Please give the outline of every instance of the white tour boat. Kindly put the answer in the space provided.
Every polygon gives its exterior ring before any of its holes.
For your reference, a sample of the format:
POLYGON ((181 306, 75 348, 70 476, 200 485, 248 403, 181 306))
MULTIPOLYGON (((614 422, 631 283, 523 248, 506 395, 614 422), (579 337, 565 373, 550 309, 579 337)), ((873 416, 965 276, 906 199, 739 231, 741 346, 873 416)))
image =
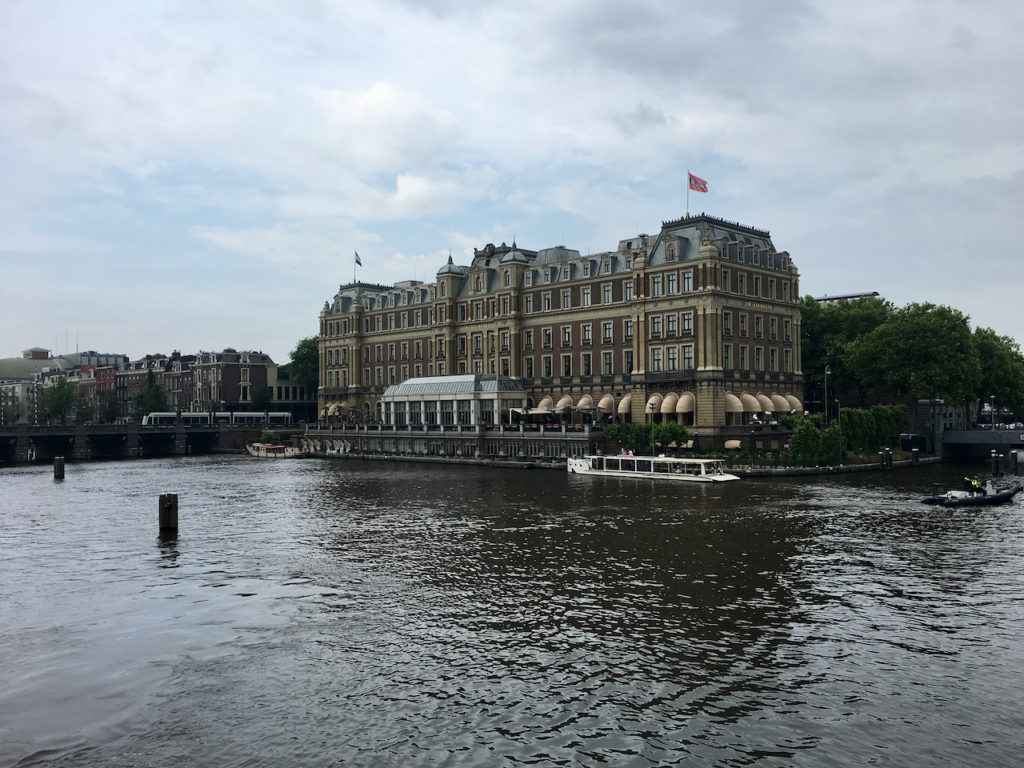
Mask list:
POLYGON ((622 455, 610 456, 592 455, 579 458, 568 458, 567 469, 569 473, 643 478, 678 481, 712 483, 739 480, 738 476, 724 472, 722 460, 714 459, 682 458, 622 455))
POLYGON ((249 443, 247 447, 248 452, 251 456, 261 458, 303 458, 309 455, 307 451, 296 447, 276 444, 258 443, 249 443))

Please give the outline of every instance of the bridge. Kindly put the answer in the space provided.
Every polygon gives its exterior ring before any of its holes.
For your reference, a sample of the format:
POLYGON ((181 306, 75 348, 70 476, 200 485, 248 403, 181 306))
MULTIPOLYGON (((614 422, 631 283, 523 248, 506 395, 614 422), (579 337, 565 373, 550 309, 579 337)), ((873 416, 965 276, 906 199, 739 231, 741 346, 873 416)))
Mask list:
POLYGON ((244 449, 246 443, 259 439, 262 428, 258 426, 220 424, 214 425, 182 425, 158 426, 93 424, 55 425, 41 426, 18 424, 0 427, 0 465, 30 462, 47 462, 58 456, 73 460, 112 459, 166 456, 179 456, 244 449))
POLYGON ((945 430, 938 434, 940 453, 944 458, 965 460, 986 459, 990 457, 993 451, 1002 456, 1014 451, 1022 451, 1019 455, 1024 456, 1024 430, 1002 429, 981 429, 977 430, 945 430))

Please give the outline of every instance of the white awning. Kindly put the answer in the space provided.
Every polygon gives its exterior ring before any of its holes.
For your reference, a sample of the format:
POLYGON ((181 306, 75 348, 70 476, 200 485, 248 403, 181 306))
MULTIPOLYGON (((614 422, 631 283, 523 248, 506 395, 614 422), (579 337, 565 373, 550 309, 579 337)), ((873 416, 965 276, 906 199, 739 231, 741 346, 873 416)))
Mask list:
POLYGON ((789 404, 791 409, 799 412, 803 412, 803 407, 800 400, 792 394, 786 394, 785 397, 789 404))
POLYGON ((789 411, 791 407, 785 397, 777 393, 774 393, 770 396, 774 406, 773 410, 780 413, 784 413, 789 411))
POLYGON ((772 401, 768 396, 760 393, 756 396, 761 409, 767 412, 770 412, 774 410, 774 405, 772 401))
POLYGON ((572 400, 570 396, 566 395, 561 398, 558 402, 556 408, 560 409, 566 407, 572 407, 572 400))
POLYGON ((741 446, 741 441, 737 439, 731 439, 725 441, 725 448, 729 450, 739 450, 741 446))
POLYGON ((744 410, 741 400, 735 395, 731 393, 726 393, 725 409, 727 413, 742 413, 744 410))
POLYGON ((546 396, 535 406, 538 408, 548 408, 553 406, 553 401, 550 396, 546 396))
POLYGON ((627 393, 620 401, 618 405, 617 412, 620 414, 629 414, 631 411, 631 403, 632 393, 627 393))
POLYGON ((660 409, 661 413, 666 414, 674 414, 676 411, 676 407, 679 397, 676 393, 670 393, 665 396, 660 409))
POLYGON ((663 397, 660 393, 655 393, 651 395, 646 404, 645 410, 648 411, 657 410, 662 403, 663 397))
POLYGON ((576 406, 577 410, 593 410, 594 406, 592 397, 589 395, 585 395, 581 397, 576 406))
POLYGON ((676 413, 691 413, 695 411, 695 398, 693 394, 689 392, 684 392, 679 398, 676 408, 676 413))
POLYGON ((748 393, 744 393, 739 397, 743 405, 743 411, 751 413, 757 413, 762 410, 761 405, 755 396, 748 393))
POLYGON ((610 395, 604 395, 601 399, 598 405, 599 410, 605 413, 612 413, 615 409, 615 405, 614 398, 610 395))

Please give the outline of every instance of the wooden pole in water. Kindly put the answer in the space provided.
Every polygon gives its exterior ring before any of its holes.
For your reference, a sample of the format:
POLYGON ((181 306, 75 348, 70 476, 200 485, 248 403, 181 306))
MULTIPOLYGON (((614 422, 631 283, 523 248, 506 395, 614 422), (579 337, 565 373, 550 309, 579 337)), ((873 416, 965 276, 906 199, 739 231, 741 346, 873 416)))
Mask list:
POLYGON ((169 493, 159 495, 159 526, 161 534, 176 534, 178 527, 178 498, 177 494, 169 493))
POLYGON ((65 458, 62 456, 54 457, 53 473, 54 472, 54 480, 60 480, 64 479, 65 471, 65 458))

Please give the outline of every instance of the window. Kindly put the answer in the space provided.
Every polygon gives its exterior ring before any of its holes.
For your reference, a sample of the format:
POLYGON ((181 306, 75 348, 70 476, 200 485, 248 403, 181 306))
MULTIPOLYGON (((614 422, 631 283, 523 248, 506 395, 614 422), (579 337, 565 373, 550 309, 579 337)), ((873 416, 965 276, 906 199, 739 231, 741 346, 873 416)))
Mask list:
POLYGON ((666 353, 666 370, 671 371, 676 371, 678 368, 678 347, 672 346, 667 348, 666 353))
POLYGON ((510 350, 510 331, 501 331, 501 351, 506 352, 510 350))
POLYGON ((785 372, 792 372, 792 357, 791 350, 786 349, 783 351, 784 361, 784 368, 785 372))
POLYGON ((725 336, 730 336, 732 333, 732 313, 729 311, 724 311, 723 314, 723 332, 725 336))
POLYGON ((784 319, 783 325, 784 341, 791 342, 791 321, 788 319, 784 319))
POLYGON ((543 308, 544 311, 549 311, 551 308, 551 292, 546 292, 542 294, 543 308))
POLYGON ((759 297, 761 296, 761 276, 754 276, 753 281, 753 295, 759 297))
POLYGON ((667 283, 666 290, 668 294, 675 294, 678 289, 678 275, 674 272, 667 275, 666 279, 667 283))
MULTIPOLYGON (((730 291, 730 275, 729 270, 723 269, 721 275, 722 276, 721 289, 724 291, 730 291)), ((686 290, 685 285, 685 276, 684 279, 684 290, 686 290)))
POLYGON ((653 316, 651 319, 651 336, 656 338, 661 336, 662 330, 662 316, 653 316))
POLYGON ((655 348, 651 350, 651 370, 655 372, 660 372, 662 369, 662 348, 655 348))
POLYGON ((741 345, 739 349, 739 358, 738 362, 739 370, 744 371, 748 370, 747 360, 748 354, 748 349, 745 345, 741 345))
POLYGON ((723 344, 723 368, 726 370, 731 370, 732 346, 731 344, 723 344))
POLYGON ((746 295, 746 277, 745 273, 741 273, 737 275, 738 279, 738 293, 742 295, 746 295))
POLYGON ((586 376, 592 376, 592 359, 590 353, 583 353, 581 356, 581 375, 586 376))
POLYGON ((662 292, 662 276, 651 276, 651 295, 654 297, 661 296, 662 292))
POLYGON ((524 346, 528 349, 532 349, 533 345, 534 333, 532 329, 524 331, 524 346))
POLYGON ((624 295, 624 299, 628 301, 633 299, 633 284, 632 279, 628 279, 623 282, 624 295))
POLYGON ((771 340, 777 340, 777 318, 773 317, 769 319, 769 336, 771 340))
POLYGON ((747 313, 739 313, 739 335, 743 337, 747 337, 747 313))
POLYGON ((511 284, 511 273, 507 269, 504 273, 504 286, 508 288, 511 284))
MULTIPOLYGON (((683 292, 689 292, 693 290, 693 276, 692 272, 688 271, 683 273, 683 292)), ((723 270, 723 285, 727 278, 727 273, 723 270)))
POLYGON ((524 374, 525 378, 534 378, 534 361, 533 357, 524 358, 524 374))
POLYGON ((561 296, 561 306, 563 309, 571 307, 571 291, 567 289, 562 291, 561 296))
POLYGON ((688 335, 693 333, 693 312, 686 312, 682 314, 682 334, 688 335))
POLYGON ((769 348, 769 371, 773 372, 777 372, 778 368, 777 351, 775 348, 769 348))
POLYGON ((552 376, 552 357, 549 355, 547 355, 542 357, 542 376, 549 378, 552 376))
POLYGON ((534 311, 533 302, 533 295, 531 294, 525 297, 525 313, 531 313, 534 311))
POLYGON ((674 313, 666 315, 666 335, 673 336, 677 333, 677 328, 678 316, 674 313))
POLYGON ((754 328, 755 338, 763 338, 763 319, 761 315, 756 315, 754 318, 754 328))
POLYGON ((480 275, 478 275, 475 279, 475 287, 476 291, 480 291, 482 287, 482 279, 480 275))
POLYGON ((683 369, 688 371, 694 368, 694 345, 683 345, 683 369))
POLYGON ((608 376, 613 374, 613 352, 604 352, 602 355, 602 374, 608 376))
POLYGON ((572 342, 572 335, 571 326, 562 326, 562 347, 571 346, 572 342))
POLYGON ((510 313, 510 297, 504 296, 502 299, 502 314, 506 315, 510 313))
POLYGON ((602 326, 602 334, 604 343, 611 343, 613 340, 613 322, 604 322, 602 326))
POLYGON ((676 248, 675 244, 669 244, 667 248, 667 261, 676 261, 676 248))
POLYGON ((754 371, 763 371, 763 352, 761 347, 755 347, 754 354, 754 371))
POLYGON ((586 277, 590 276, 590 266, 589 262, 584 262, 582 266, 582 276, 586 277))
POLYGON ((591 306, 591 287, 584 287, 582 290, 582 306, 591 306))
POLYGON ((524 275, 524 286, 532 286, 533 282, 533 278, 532 271, 527 271, 524 275))
POLYGON ((612 302, 612 286, 609 284, 607 284, 602 287, 603 297, 602 299, 603 303, 607 304, 612 302))
POLYGON ((562 356, 562 377, 572 377, 572 356, 567 354, 562 356))
POLYGON ((543 346, 546 348, 550 348, 552 345, 552 328, 544 328, 542 332, 543 336, 543 346))
POLYGON ((570 271, 569 266, 564 266, 562 269, 562 280, 568 280, 570 276, 570 271))
POLYGON ((631 340, 633 337, 633 320, 629 319, 624 321, 624 340, 631 340))
POLYGON ((624 372, 632 373, 634 371, 633 358, 633 350, 625 350, 623 354, 624 364, 624 372))
POLYGON ((582 325, 582 340, 584 344, 590 344, 592 340, 592 327, 590 324, 582 325))

